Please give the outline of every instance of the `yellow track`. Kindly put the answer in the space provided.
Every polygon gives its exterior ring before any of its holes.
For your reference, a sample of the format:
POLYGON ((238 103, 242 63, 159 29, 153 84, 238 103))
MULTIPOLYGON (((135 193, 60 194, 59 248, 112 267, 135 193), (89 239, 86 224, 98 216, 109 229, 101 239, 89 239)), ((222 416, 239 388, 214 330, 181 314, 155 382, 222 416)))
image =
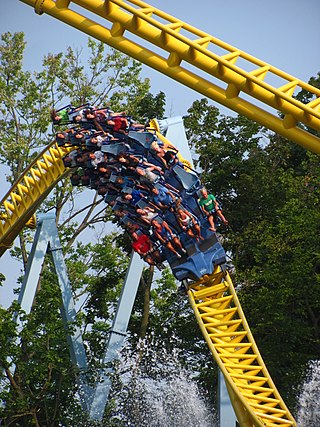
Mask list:
POLYGON ((189 300, 194 311, 199 325, 209 347, 225 378, 230 398, 241 427, 254 427, 297 426, 288 409, 281 398, 273 382, 261 357, 244 315, 228 272, 223 272, 218 268, 210 277, 204 277, 198 282, 192 285, 188 292, 189 300))
POLYGON ((46 13, 70 25, 140 61, 202 94, 257 122, 314 152, 320 153, 320 139, 315 133, 320 131, 320 90, 188 24, 139 0, 19 0, 33 7, 38 14, 46 13), (306 105, 292 97, 303 88, 313 99, 306 105), (309 132, 300 128, 299 124, 312 128, 315 132, 309 132), (143 44, 136 43, 137 35, 143 44), (278 117, 278 111, 283 113, 283 117, 278 117), (256 105, 257 101, 262 103, 261 107, 256 105), (97 21, 93 20, 96 13, 97 21))
POLYGON ((0 207, 0 256, 11 246, 14 240, 32 217, 39 206, 58 182, 67 172, 61 158, 75 148, 73 147, 67 148, 58 147, 54 142, 45 148, 12 186, 1 202, 0 207))

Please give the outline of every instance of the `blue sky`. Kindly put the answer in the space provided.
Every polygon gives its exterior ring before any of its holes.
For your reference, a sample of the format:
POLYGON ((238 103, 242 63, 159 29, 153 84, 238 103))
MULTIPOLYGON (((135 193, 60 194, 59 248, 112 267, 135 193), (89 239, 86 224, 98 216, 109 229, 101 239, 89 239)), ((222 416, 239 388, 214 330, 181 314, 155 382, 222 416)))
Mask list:
MULTIPOLYGON (((179 0, 171 1, 150 0, 150 4, 230 44, 306 82, 320 71, 320 58, 319 54, 320 38, 320 0, 269 0, 264 2, 257 0, 232 0, 228 1, 206 0, 191 1, 179 0)), ((55 53, 65 50, 69 45, 75 48, 86 44, 87 36, 47 15, 36 15, 33 9, 18 0, 1 0, 0 33, 24 31, 27 43, 26 56, 26 67, 31 70, 40 67, 43 56, 50 52, 55 53)), ((143 75, 151 79, 152 92, 156 94, 161 90, 167 94, 167 116, 185 115, 194 100, 202 96, 161 74, 144 66, 143 75)), ((0 290, 0 304, 13 297, 11 291, 12 284, 0 290)), ((0 270, 4 269, 4 265, 13 267, 14 263, 6 254, 0 261, 0 270)), ((221 110, 226 114, 232 114, 231 110, 221 110)))

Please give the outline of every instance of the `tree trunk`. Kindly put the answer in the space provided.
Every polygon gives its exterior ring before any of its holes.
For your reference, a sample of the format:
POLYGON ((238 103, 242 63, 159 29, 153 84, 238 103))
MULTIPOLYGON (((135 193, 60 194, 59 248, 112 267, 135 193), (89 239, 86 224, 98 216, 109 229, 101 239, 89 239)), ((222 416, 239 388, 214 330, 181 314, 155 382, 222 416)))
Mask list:
POLYGON ((150 303, 151 285, 153 280, 154 272, 154 266, 150 266, 148 271, 148 275, 146 281, 143 276, 142 274, 141 280, 142 288, 144 292, 144 297, 143 312, 140 329, 139 336, 140 339, 144 339, 146 335, 148 325, 149 321, 150 309, 150 303))

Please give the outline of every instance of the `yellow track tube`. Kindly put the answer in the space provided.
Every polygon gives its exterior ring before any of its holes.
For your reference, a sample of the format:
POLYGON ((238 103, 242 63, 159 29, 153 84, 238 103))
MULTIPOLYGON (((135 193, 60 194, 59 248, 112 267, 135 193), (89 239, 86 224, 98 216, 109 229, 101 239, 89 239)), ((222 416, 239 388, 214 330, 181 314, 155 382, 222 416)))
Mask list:
POLYGON ((320 131, 320 91, 316 88, 193 27, 139 0, 78 0, 74 1, 32 0, 19 0, 34 7, 37 13, 46 13, 62 21, 142 62, 198 92, 253 120, 316 153, 320 153, 320 140, 316 133, 320 131), (77 5, 101 18, 112 21, 109 29, 90 18, 70 9, 72 4, 77 5), (313 100, 306 105, 292 97, 297 89, 305 89, 313 100), (154 51, 126 37, 126 32, 139 37, 155 47, 154 51), (262 108, 238 96, 242 93, 263 103, 262 108), (281 81, 277 87, 265 82, 268 77, 281 81), (235 64, 241 60, 246 63, 250 71, 246 71, 235 64), (213 52, 216 48, 226 50, 222 56, 213 52), (214 80, 225 82, 226 87, 219 87, 214 80), (272 113, 264 109, 265 106, 276 111, 272 113), (309 132, 306 127, 312 128, 316 132, 309 132), (279 117, 278 111, 283 112, 283 117, 279 117), (184 36, 185 31, 190 37, 184 36), (162 20, 168 21, 165 25, 162 20))
POLYGON ((11 246, 14 240, 25 226, 34 226, 34 214, 39 206, 62 177, 68 172, 65 168, 62 159, 66 154, 75 148, 58 147, 55 143, 52 143, 43 150, 12 186, 0 203, 0 257, 11 246))
POLYGON ((218 267, 212 275, 202 278, 199 282, 192 284, 188 292, 189 300, 203 335, 226 380, 227 387, 232 404, 241 427, 255 427, 296 426, 295 421, 278 392, 262 359, 242 310, 229 274, 224 272, 218 267))

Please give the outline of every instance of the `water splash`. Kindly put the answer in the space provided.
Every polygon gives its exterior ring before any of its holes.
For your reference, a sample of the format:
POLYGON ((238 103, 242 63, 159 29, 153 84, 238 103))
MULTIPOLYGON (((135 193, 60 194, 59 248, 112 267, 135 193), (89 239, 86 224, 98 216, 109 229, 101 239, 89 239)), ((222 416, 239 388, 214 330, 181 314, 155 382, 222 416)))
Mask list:
POLYGON ((320 394, 320 360, 310 362, 309 373, 304 384, 303 384, 299 398, 299 409, 297 417, 297 423, 299 427, 320 427, 320 404, 319 400, 320 394))
POLYGON ((213 427, 217 425, 213 411, 209 409, 202 394, 186 368, 182 367, 179 357, 179 352, 174 350, 168 354, 164 348, 160 353, 145 342, 141 344, 144 355, 141 359, 141 353, 137 352, 125 360, 121 360, 119 368, 121 379, 121 389, 116 400, 117 404, 116 412, 123 423, 129 427, 187 427, 191 425, 195 427, 213 427))

